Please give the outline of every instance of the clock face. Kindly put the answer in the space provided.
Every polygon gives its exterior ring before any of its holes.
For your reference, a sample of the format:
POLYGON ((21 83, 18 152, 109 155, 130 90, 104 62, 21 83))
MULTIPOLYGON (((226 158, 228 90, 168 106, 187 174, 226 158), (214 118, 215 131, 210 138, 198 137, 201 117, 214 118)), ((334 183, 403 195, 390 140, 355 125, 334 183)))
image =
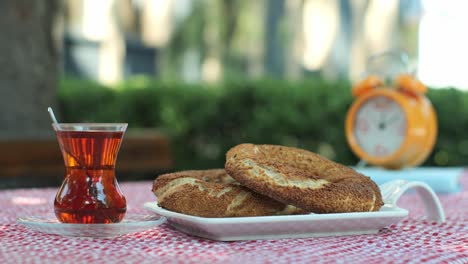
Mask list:
POLYGON ((363 151, 372 156, 379 157, 383 157, 388 156, 396 152, 400 147, 404 140, 406 134, 407 120, 403 110, 400 105, 389 97, 385 96, 376 96, 369 99, 363 103, 356 113, 354 128, 354 133, 357 143, 363 151))

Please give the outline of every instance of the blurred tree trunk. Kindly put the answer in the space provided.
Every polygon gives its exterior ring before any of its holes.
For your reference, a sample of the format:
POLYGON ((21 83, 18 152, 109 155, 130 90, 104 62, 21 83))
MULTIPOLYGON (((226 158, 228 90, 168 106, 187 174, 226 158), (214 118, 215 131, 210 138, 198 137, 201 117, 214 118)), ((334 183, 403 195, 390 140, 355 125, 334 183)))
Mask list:
MULTIPOLYGON (((222 70, 225 71, 228 66, 233 66, 233 54, 232 50, 234 37, 238 24, 239 15, 240 7, 239 8, 240 3, 239 1, 227 0, 223 0, 221 6, 221 17, 224 23, 221 26, 221 39, 222 43, 221 48, 221 57, 223 68, 222 70)), ((224 71, 222 76, 225 76, 224 71)))
POLYGON ((41 137, 51 135, 51 128, 46 109, 48 105, 55 105, 58 67, 58 54, 53 36, 53 23, 59 8, 59 0, 0 0, 0 134, 1 139, 41 137))
POLYGON ((280 27, 283 16, 285 11, 285 7, 284 0, 270 0, 266 2, 266 20, 265 27, 266 25, 265 36, 265 68, 268 75, 279 77, 283 76, 284 70, 284 50, 283 45, 284 40, 282 38, 280 27))

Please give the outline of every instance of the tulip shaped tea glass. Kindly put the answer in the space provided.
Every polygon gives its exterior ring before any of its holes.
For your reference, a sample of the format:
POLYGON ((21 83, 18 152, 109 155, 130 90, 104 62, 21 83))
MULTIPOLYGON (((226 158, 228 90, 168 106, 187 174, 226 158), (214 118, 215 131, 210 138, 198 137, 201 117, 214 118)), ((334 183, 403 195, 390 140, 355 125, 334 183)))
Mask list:
POLYGON ((66 169, 65 178, 55 198, 54 204, 55 214, 59 221, 65 223, 91 224, 96 223, 116 223, 122 220, 126 212, 126 200, 118 185, 115 175, 115 165, 117 156, 127 124, 111 124, 85 123, 69 124, 63 123, 57 124, 53 125, 63 156, 66 169))

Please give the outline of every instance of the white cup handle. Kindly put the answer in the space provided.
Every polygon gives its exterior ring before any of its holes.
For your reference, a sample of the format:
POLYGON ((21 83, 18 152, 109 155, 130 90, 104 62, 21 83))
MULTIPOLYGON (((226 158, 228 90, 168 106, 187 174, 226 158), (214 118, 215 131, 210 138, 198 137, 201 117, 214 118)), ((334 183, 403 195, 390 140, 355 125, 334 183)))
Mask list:
POLYGON ((379 186, 382 194, 382 198, 385 205, 388 206, 397 207, 396 203, 402 194, 406 192, 409 189, 414 189, 420 197, 425 207, 425 211, 428 219, 432 221, 443 222, 445 221, 445 214, 440 202, 437 196, 434 192, 430 186, 423 182, 417 181, 393 180, 379 186))

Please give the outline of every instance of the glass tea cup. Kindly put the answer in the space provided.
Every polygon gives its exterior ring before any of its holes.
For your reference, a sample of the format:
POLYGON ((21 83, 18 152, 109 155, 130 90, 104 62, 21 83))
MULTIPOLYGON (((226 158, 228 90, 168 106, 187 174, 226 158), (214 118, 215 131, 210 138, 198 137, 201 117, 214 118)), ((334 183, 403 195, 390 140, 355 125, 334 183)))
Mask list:
POLYGON ((115 175, 115 163, 122 139, 127 127, 127 123, 52 123, 55 131, 65 164, 66 172, 64 180, 56 195, 54 202, 55 215, 60 222, 85 224, 102 223, 116 223, 122 220, 126 212, 126 200, 118 185, 115 175))

